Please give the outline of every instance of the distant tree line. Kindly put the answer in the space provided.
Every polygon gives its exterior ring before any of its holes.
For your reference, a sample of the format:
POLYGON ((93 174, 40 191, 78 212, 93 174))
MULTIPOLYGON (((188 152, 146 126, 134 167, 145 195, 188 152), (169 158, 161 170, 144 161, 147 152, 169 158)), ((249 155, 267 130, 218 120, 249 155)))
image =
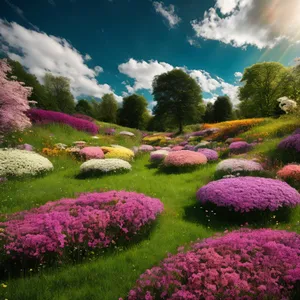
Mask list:
POLYGON ((239 95, 240 103, 234 108, 228 95, 219 96, 214 103, 204 103, 201 88, 195 80, 181 69, 176 69, 155 77, 152 86, 152 95, 156 103, 151 116, 147 108, 148 102, 143 96, 136 94, 124 97, 121 104, 117 102, 113 94, 105 94, 100 101, 92 98, 75 100, 71 92, 70 82, 67 78, 47 73, 44 77, 44 85, 40 83, 36 77, 25 70, 19 62, 9 60, 12 70, 10 76, 14 76, 26 86, 32 87, 32 93, 29 99, 37 102, 36 106, 43 109, 59 111, 70 114, 80 113, 105 122, 114 123, 133 128, 163 131, 177 128, 180 133, 185 125, 200 122, 215 123, 240 118, 265 117, 275 117, 284 113, 279 107, 277 99, 286 96, 298 102, 300 101, 300 66, 286 67, 276 62, 257 63, 245 69, 240 82, 239 95))

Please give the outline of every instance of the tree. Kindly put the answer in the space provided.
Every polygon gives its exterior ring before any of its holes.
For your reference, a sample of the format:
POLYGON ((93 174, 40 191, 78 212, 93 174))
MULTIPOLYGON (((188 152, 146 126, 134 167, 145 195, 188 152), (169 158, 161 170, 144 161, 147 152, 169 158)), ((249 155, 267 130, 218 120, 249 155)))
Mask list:
POLYGON ((100 112, 100 117, 101 121, 113 123, 116 123, 117 116, 118 104, 113 94, 106 94, 102 97, 102 101, 100 103, 100 108, 99 106, 100 112))
POLYGON ((232 119, 232 104, 228 96, 218 96, 216 101, 214 102, 213 109, 214 121, 216 122, 220 122, 227 121, 231 119, 232 119))
POLYGON ((155 77, 153 83, 153 93, 154 99, 157 103, 154 109, 154 113, 155 115, 171 121, 171 123, 178 126, 179 132, 182 132, 184 124, 191 124, 201 119, 199 113, 202 100, 201 89, 197 82, 186 73, 180 69, 175 69, 171 71, 155 77))
POLYGON ((20 82, 13 80, 9 80, 6 75, 11 71, 11 67, 8 65, 6 60, 2 59, 0 62, 0 133, 4 134, 13 130, 22 130, 27 127, 31 125, 29 118, 26 116, 25 112, 29 109, 28 98, 31 93, 31 88, 23 86, 20 82))
POLYGON ((14 78, 14 75, 18 81, 24 82, 26 86, 32 87, 32 92, 29 98, 29 100, 33 100, 37 102, 36 106, 43 109, 54 110, 59 110, 56 101, 52 101, 49 96, 46 89, 45 88, 38 80, 35 75, 33 75, 27 72, 24 68, 19 62, 11 60, 8 60, 8 62, 11 67, 11 71, 9 72, 9 76, 13 78, 14 78))
POLYGON ((206 106, 206 108, 205 113, 203 117, 203 121, 207 123, 212 123, 216 122, 214 120, 214 108, 212 103, 210 102, 208 102, 206 106))
POLYGON ((77 103, 75 109, 77 113, 83 114, 89 116, 93 116, 92 106, 91 105, 88 101, 84 99, 80 99, 77 103))
POLYGON ((273 113, 275 108, 278 104, 277 99, 283 96, 287 93, 287 88, 286 81, 289 74, 289 70, 281 64, 276 62, 266 62, 262 63, 258 63, 246 69, 241 80, 244 84, 239 91, 239 99, 243 102, 250 102, 240 106, 241 108, 246 106, 253 111, 249 113, 253 116, 258 117, 271 116, 273 113))
POLYGON ((144 126, 144 119, 147 106, 147 102, 145 98, 140 95, 134 94, 127 97, 123 98, 123 104, 119 111, 119 121, 120 125, 121 125, 133 128, 142 129, 144 126))
POLYGON ((73 113, 75 109, 75 102, 73 97, 70 91, 70 82, 68 78, 61 76, 55 76, 50 73, 47 73, 44 78, 44 84, 47 91, 51 100, 57 103, 59 110, 65 113, 73 113))

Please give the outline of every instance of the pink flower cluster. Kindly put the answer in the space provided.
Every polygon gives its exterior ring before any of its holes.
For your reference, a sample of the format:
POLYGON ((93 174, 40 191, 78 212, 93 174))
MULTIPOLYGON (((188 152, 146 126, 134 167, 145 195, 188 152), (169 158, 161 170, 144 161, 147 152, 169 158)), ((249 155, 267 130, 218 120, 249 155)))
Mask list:
POLYGON ((239 142, 234 142, 230 144, 229 149, 231 153, 236 154, 240 154, 248 152, 252 147, 252 145, 251 145, 246 142, 242 141, 237 141, 239 142))
POLYGON ((178 300, 195 300, 204 299, 208 300, 229 299, 251 300, 256 299, 291 299, 296 282, 300 280, 300 236, 295 233, 285 231, 266 229, 250 230, 246 229, 232 232, 217 238, 210 238, 193 244, 191 250, 172 255, 162 261, 159 265, 147 271, 141 275, 134 288, 129 292, 128 300, 138 300, 142 299, 151 300, 159 299, 178 300))
POLYGON ((104 153, 100 147, 84 147, 84 148, 80 150, 80 155, 84 157, 84 158, 88 160, 89 159, 103 159, 105 157, 104 154, 104 153))
POLYGON ((277 172, 277 176, 278 176, 283 179, 293 179, 300 182, 300 165, 294 164, 290 164, 285 166, 277 172))
POLYGON ((180 146, 178 145, 173 147, 172 147, 171 151, 180 151, 184 149, 184 146, 180 146))
POLYGON ((218 153, 214 150, 207 148, 199 148, 197 152, 200 153, 204 154, 207 158, 208 161, 213 161, 218 160, 219 156, 218 158, 218 153))
POLYGON ((170 152, 168 156, 166 157, 164 161, 164 165, 168 167, 172 166, 177 167, 183 167, 194 166, 198 165, 205 164, 207 163, 207 159, 205 155, 192 151, 186 150, 182 150, 180 151, 170 152))
POLYGON ((97 125, 89 121, 77 118, 74 117, 64 113, 52 111, 48 111, 39 109, 30 109, 27 113, 29 117, 33 123, 62 123, 70 126, 78 130, 88 132, 92 134, 97 134, 99 129, 97 125))
POLYGON ((2 250, 12 257, 31 257, 42 261, 46 255, 52 253, 61 255, 66 247, 70 249, 76 248, 104 248, 116 243, 120 238, 124 238, 128 240, 146 225, 154 221, 158 215, 163 211, 163 205, 159 199, 151 198, 147 196, 133 192, 119 191, 111 191, 102 193, 94 193, 82 194, 76 199, 64 199, 54 202, 49 202, 39 208, 28 211, 19 212, 13 215, 5 222, 0 223, 0 245, 4 245, 2 250))
POLYGON ((149 145, 142 145, 139 147, 139 151, 142 152, 150 152, 155 150, 155 148, 153 146, 149 145))
POLYGON ((248 212, 254 210, 267 210, 274 211, 282 207, 293 207, 300 204, 300 194, 293 188, 286 183, 279 180, 257 177, 245 176, 247 177, 228 178, 210 182, 198 190, 197 195, 197 199, 202 203, 213 203, 218 206, 232 208, 236 211, 241 212, 248 212))

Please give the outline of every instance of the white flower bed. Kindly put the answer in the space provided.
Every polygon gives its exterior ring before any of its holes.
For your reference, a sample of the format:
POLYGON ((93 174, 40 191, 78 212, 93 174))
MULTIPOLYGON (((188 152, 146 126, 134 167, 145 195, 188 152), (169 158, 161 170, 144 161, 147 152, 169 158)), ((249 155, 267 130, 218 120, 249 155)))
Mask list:
POLYGON ((122 135, 131 136, 135 136, 135 134, 131 132, 127 131, 122 131, 118 134, 122 135))
POLYGON ((15 176, 17 177, 26 175, 30 175, 35 176, 47 171, 52 171, 53 167, 52 163, 46 158, 34 152, 24 150, 14 149, 0 149, 0 177, 4 177, 15 176))
POLYGON ((94 172, 105 173, 116 172, 129 171, 131 170, 131 166, 127 161, 120 159, 109 158, 107 159, 92 159, 85 162, 80 166, 80 172, 84 174, 89 173, 96 173, 94 172))
POLYGON ((222 161, 217 165, 216 170, 217 171, 232 173, 244 171, 251 172, 256 171, 260 171, 264 170, 260 163, 256 162, 252 160, 242 159, 229 159, 222 161))

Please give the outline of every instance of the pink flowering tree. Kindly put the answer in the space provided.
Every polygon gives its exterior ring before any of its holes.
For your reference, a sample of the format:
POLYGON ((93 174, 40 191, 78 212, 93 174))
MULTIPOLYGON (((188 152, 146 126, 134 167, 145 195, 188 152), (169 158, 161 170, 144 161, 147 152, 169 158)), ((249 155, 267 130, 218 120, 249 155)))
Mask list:
POLYGON ((11 72, 11 67, 7 63, 6 59, 2 59, 0 62, 0 134, 3 134, 13 130, 22 130, 31 125, 30 119, 26 116, 25 112, 29 109, 29 105, 28 98, 31 94, 31 88, 27 87, 24 87, 22 83, 15 80, 8 80, 7 73, 11 72))

